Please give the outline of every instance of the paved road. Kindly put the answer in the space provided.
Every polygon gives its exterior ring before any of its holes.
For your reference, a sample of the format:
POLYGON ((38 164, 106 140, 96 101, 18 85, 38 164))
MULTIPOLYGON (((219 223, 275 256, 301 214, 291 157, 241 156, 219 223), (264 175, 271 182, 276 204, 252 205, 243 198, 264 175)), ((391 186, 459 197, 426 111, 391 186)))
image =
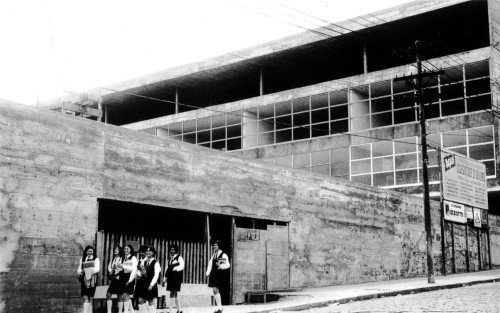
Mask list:
POLYGON ((500 313, 500 282, 496 283, 491 283, 481 284, 459 288, 448 289, 401 296, 391 297, 362 301, 339 305, 334 305, 324 308, 316 308, 305 311, 301 311, 301 313, 332 313, 336 312, 349 313, 394 313, 398 312, 425 313, 455 312, 453 313, 471 312, 500 313))

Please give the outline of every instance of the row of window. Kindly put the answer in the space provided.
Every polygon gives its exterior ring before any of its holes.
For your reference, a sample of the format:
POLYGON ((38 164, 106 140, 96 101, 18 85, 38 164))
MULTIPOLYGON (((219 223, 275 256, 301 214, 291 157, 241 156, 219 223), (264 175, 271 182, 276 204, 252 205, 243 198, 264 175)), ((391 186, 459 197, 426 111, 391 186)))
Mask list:
MULTIPOLYGON (((395 187, 422 184, 422 167, 420 143, 418 136, 390 141, 382 141, 353 146, 349 148, 334 149, 282 157, 265 160, 284 166, 307 170, 366 184, 381 187, 395 187)), ((487 175, 490 179, 496 177, 495 156, 493 126, 484 127, 461 130, 429 135, 428 140, 429 149, 428 154, 429 160, 428 164, 429 182, 434 184, 439 183, 439 159, 438 147, 457 152, 486 164, 487 175)))
MULTIPOLYGON (((172 124, 156 130, 158 135, 222 150, 236 150, 324 136, 332 134, 350 132, 417 121, 418 115, 415 104, 415 92, 402 81, 395 82, 388 80, 367 85, 357 86, 335 91, 268 105, 263 107, 236 111, 172 124)), ((423 92, 426 105, 426 118, 433 118, 482 110, 491 108, 489 69, 488 61, 483 61, 446 69, 443 75, 423 81, 423 92)))

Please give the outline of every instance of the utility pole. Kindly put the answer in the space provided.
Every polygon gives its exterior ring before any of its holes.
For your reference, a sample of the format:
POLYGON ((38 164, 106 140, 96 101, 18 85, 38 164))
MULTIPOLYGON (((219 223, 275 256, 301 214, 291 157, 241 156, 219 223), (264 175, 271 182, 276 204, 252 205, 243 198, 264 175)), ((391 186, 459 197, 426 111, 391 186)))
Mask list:
POLYGON ((427 151, 426 128, 426 124, 425 114, 422 91, 422 77, 429 77, 444 73, 444 71, 428 72, 423 75, 422 70, 420 52, 422 45, 418 39, 415 43, 415 48, 417 68, 417 74, 393 79, 396 81, 414 79, 414 87, 417 93, 416 99, 419 111, 421 146, 423 181, 424 193, 423 191, 424 207, 424 220, 426 235, 427 269, 428 283, 435 283, 434 260, 433 255, 432 240, 433 242, 430 204, 429 191, 428 171, 427 166, 428 158, 427 151))

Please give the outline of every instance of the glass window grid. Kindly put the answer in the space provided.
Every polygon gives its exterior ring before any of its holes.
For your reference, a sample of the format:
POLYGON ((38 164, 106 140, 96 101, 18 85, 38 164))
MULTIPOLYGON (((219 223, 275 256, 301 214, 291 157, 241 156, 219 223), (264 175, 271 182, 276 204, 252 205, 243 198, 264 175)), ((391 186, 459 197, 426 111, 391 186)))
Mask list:
MULTIPOLYGON (((314 95, 294 100, 297 101, 308 101, 309 110, 294 110, 293 100, 271 104, 261 109, 254 108, 247 110, 256 113, 257 120, 246 123, 256 123, 256 133, 245 134, 241 131, 241 135, 228 138, 229 135, 227 131, 225 141, 238 139, 242 141, 247 136, 257 136, 257 146, 288 142, 296 140, 307 139, 325 136, 332 134, 354 131, 352 127, 353 119, 364 119, 366 125, 356 130, 366 130, 374 128, 391 126, 400 124, 417 122, 417 110, 413 110, 415 114, 414 118, 408 121, 396 122, 395 117, 399 110, 402 114, 408 114, 408 107, 396 107, 394 103, 394 96, 414 93, 414 91, 401 88, 395 93, 394 81, 384 81, 362 86, 357 86, 324 93, 328 99, 327 106, 311 109, 311 98, 322 94, 314 95), (353 101, 350 90, 362 90, 366 86, 368 92, 367 96, 360 100, 368 102, 368 113, 354 117, 351 115, 352 105, 358 101, 353 101), (374 101, 390 97, 391 109, 374 112, 373 105, 374 101), (386 83, 390 84, 390 94, 377 93, 372 99, 372 85, 379 85, 386 83), (332 102, 331 97, 332 92, 347 92, 347 103, 332 102), (312 118, 314 111, 325 110, 328 114, 328 120, 313 123, 312 118), (294 126, 297 113, 309 113, 309 123, 301 123, 302 127, 294 126), (332 116, 332 108, 338 108, 342 106, 348 106, 347 117, 340 117, 332 116), (290 117, 292 121, 289 126, 285 125, 278 126, 276 122, 279 117, 290 117), (263 118, 274 126, 267 129, 261 129, 258 122, 263 118), (344 128, 342 121, 348 121, 347 129, 344 128), (377 117, 383 118, 377 122, 380 126, 374 125, 377 117), (281 114, 279 115, 276 107, 279 103, 281 114), (299 128, 309 128, 309 135, 305 130, 299 128), (267 111, 266 115, 261 115, 261 111, 267 111), (299 139, 295 138, 298 134, 302 135, 299 139), (333 129, 334 125, 341 128, 333 129), (273 116, 268 115, 273 111, 273 116), (281 135, 276 133, 282 131, 281 135), (406 113, 401 112, 407 109, 406 113)), ((443 106, 448 102, 463 100, 464 109, 460 112, 451 115, 468 113, 469 108, 466 100, 491 94, 491 88, 486 92, 467 95, 467 83, 489 79, 488 66, 488 61, 481 61, 447 69, 455 80, 451 81, 446 74, 437 77, 437 84, 431 84, 427 89, 437 88, 439 92, 435 103, 439 112, 437 118, 444 117, 443 106), (443 100, 442 89, 451 84, 463 84, 463 92, 459 97, 443 100)), ((208 129, 198 130, 198 120, 183 121, 182 134, 169 133, 169 137, 197 144, 207 145, 206 141, 200 142, 192 142, 191 137, 198 137, 198 133, 208 129), (186 129, 185 125, 194 122, 194 126, 186 129)), ((225 113, 225 126, 219 121, 220 127, 227 127, 237 125, 243 126, 241 116, 238 122, 228 121, 228 114, 241 114, 242 111, 225 113)), ((208 130, 212 131, 212 119, 208 130)), ((207 143, 211 146, 212 138, 207 143)), ((244 149, 240 144, 240 149, 244 149)), ((220 146, 219 142, 216 146, 220 146)))

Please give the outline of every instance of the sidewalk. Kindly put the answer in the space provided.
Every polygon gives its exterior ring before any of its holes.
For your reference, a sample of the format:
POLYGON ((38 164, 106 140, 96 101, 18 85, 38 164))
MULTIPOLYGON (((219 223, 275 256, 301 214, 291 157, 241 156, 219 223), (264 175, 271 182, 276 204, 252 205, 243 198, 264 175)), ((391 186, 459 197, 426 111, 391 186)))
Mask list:
MULTIPOLYGON (((500 281, 500 269, 469 273, 448 275, 449 276, 436 276, 436 282, 432 284, 427 283, 427 277, 358 284, 305 289, 305 290, 295 292, 279 293, 283 298, 276 302, 261 304, 240 305, 224 306, 224 313, 265 313, 274 311, 289 310, 297 311, 315 307, 321 307, 336 303, 344 303, 388 296, 395 296, 399 294, 409 294, 441 289, 456 288, 467 285, 500 281)), ((189 308, 183 308, 183 313, 211 313, 215 311, 215 307, 193 307, 189 308)), ((158 312, 168 312, 168 310, 158 310, 158 312)))

